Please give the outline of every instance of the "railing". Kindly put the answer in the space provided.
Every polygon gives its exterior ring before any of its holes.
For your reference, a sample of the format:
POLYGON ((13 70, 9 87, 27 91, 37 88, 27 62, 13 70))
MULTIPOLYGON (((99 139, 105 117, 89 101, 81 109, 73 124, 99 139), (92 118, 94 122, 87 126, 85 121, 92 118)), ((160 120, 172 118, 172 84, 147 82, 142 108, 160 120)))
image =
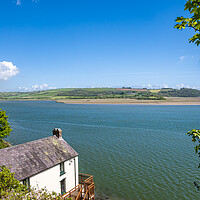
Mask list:
POLYGON ((76 200, 81 200, 82 198, 82 186, 81 184, 81 188, 76 198, 76 200))
POLYGON ((79 185, 78 185, 66 193, 62 196, 62 200, 67 200, 65 199, 70 198, 74 200, 94 200, 95 197, 94 192, 95 187, 92 175, 84 174, 80 173, 79 176, 79 185))
POLYGON ((89 199, 87 200, 94 199, 95 195, 94 197, 94 189, 95 187, 93 182, 91 185, 89 185, 87 190, 84 196, 83 200, 86 200, 89 199))
POLYGON ((78 185, 77 186, 73 188, 62 196, 62 198, 63 200, 68 198, 71 197, 72 197, 73 193, 78 190, 80 190, 78 189, 82 186, 80 184, 78 185))

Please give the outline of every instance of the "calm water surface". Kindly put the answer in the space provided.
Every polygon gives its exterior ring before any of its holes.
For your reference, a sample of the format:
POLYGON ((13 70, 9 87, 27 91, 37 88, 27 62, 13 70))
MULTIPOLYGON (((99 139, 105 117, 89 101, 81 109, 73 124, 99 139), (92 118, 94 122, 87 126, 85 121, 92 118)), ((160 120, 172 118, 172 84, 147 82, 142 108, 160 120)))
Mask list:
POLYGON ((198 162, 198 157, 194 154, 193 145, 190 138, 184 134, 192 128, 200 128, 200 106, 181 106, 125 105, 74 105, 51 102, 0 102, 0 107, 6 110, 13 130, 8 140, 13 144, 18 144, 50 136, 52 135, 52 130, 56 127, 60 127, 63 131, 63 137, 79 154, 79 160, 80 172, 86 173, 94 175, 96 190, 98 193, 113 200, 129 199, 133 200, 138 199, 144 200, 157 199, 199 199, 199 194, 193 186, 193 182, 200 180, 200 172, 197 168, 198 162))

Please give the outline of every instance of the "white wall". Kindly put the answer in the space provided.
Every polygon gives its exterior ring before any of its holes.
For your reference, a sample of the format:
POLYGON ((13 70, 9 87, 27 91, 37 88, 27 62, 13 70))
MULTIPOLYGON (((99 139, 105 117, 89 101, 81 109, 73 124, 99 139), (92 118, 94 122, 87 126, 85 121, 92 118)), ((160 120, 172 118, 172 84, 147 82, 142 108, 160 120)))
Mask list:
POLYGON ((76 157, 71 159, 67 161, 66 160, 64 164, 65 166, 65 175, 64 173, 61 177, 60 174, 60 164, 57 165, 38 174, 31 177, 30 178, 30 183, 31 187, 42 188, 46 188, 49 192, 53 191, 57 193, 61 193, 61 190, 60 181, 66 178, 66 192, 70 190, 80 183, 78 183, 78 156, 76 157), (75 174, 76 176, 76 181, 75 178, 75 174))

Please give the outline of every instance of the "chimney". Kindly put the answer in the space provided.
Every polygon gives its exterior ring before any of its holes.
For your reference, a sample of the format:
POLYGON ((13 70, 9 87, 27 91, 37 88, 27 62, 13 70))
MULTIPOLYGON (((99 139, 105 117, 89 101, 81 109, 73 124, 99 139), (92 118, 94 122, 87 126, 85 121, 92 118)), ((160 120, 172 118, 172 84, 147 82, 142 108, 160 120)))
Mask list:
POLYGON ((62 130, 59 128, 54 128, 53 133, 53 135, 57 136, 59 139, 62 138, 62 130))

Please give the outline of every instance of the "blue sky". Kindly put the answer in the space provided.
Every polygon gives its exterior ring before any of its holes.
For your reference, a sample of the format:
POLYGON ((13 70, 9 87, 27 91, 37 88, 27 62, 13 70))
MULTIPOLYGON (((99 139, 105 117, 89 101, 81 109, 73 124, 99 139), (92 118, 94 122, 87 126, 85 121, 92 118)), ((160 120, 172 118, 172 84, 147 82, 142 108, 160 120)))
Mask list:
POLYGON ((185 0, 154 0, 152 1, 146 0, 141 1, 135 0, 38 0, 0 0, 0 10, 0 91, 20 91, 54 88, 77 87, 118 87, 122 86, 143 87, 147 87, 151 88, 156 87, 191 87, 200 88, 200 48, 194 44, 188 43, 188 39, 195 33, 191 30, 180 31, 173 28, 176 16, 189 15, 184 10, 185 0))

